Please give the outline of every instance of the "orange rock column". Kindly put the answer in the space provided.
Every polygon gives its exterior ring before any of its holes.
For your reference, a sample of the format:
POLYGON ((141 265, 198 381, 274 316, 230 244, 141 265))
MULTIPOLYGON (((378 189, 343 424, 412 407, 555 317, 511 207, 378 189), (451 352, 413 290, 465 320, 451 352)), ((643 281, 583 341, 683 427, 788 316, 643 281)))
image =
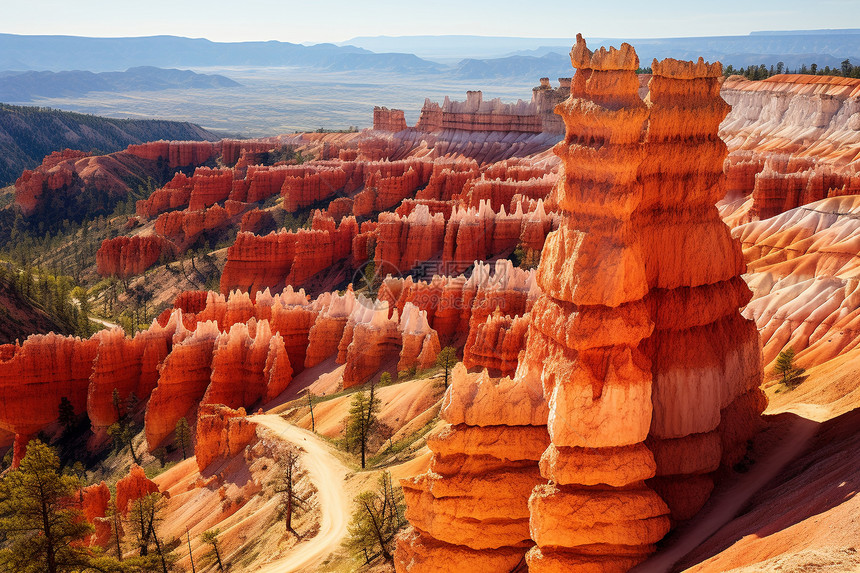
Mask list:
POLYGON ((721 64, 707 64, 700 58, 697 63, 673 60, 654 61, 647 102, 650 109, 644 161, 638 174, 643 186, 643 198, 637 215, 645 244, 643 251, 650 292, 647 300, 656 331, 640 347, 652 362, 654 411, 647 444, 657 459, 657 477, 648 482, 670 507, 672 520, 690 519, 703 506, 714 486, 710 474, 723 462, 731 466, 742 456, 765 402, 758 387, 761 381, 761 350, 755 323, 742 317, 738 309, 750 300, 750 292, 740 275, 746 271, 740 247, 719 216, 715 203, 724 197, 726 181, 723 168, 727 150, 717 131, 730 108, 720 96, 721 64))
POLYGON ((548 430, 552 442, 540 461, 541 474, 551 483, 536 488, 529 499, 531 536, 537 545, 526 555, 531 573, 581 570, 624 571, 642 561, 669 530, 668 506, 643 481, 655 475, 654 457, 644 444, 652 421, 652 385, 651 362, 638 345, 653 332, 653 321, 645 301, 649 289, 640 213, 643 190, 637 175, 644 157, 642 142, 648 111, 638 94, 638 58, 630 45, 590 52, 580 35, 570 57, 577 70, 571 86, 571 97, 556 108, 567 126, 566 138, 554 148, 564 164, 559 179, 558 197, 563 216, 559 229, 548 237, 536 278, 544 293, 534 306, 525 362, 538 366, 549 407, 548 430))

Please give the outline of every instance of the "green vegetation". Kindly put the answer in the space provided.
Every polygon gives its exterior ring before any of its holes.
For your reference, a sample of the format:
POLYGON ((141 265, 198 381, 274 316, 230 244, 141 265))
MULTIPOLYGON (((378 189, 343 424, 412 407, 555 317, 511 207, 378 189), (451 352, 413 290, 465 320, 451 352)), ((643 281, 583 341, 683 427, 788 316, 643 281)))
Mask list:
POLYGON ((541 251, 527 248, 522 245, 518 245, 510 257, 510 259, 514 265, 525 270, 536 269, 540 263, 541 251))
POLYGON ((24 169, 29 169, 39 165, 44 157, 54 151, 66 148, 79 149, 101 154, 122 150, 130 144, 162 139, 173 140, 187 140, 216 139, 215 135, 194 124, 160 120, 148 120, 114 119, 53 109, 45 107, 15 106, 0 103, 0 186, 14 182, 24 169))
POLYGON ((113 424, 108 428, 107 432, 113 441, 114 449, 120 453, 127 445, 130 454, 135 464, 140 464, 140 460, 135 450, 133 442, 135 436, 139 430, 136 425, 131 415, 137 407, 139 401, 133 392, 128 396, 125 404, 122 403, 118 390, 115 387, 112 394, 112 404, 117 415, 118 421, 113 424))
POLYGON ((450 371, 457 362, 456 349, 450 346, 447 346, 442 349, 437 357, 437 365, 442 367, 444 371, 444 387, 447 391, 449 384, 450 371))
POLYGON ((47 272, 31 265, 21 266, 14 262, 0 258, 0 339, 13 342, 15 338, 24 338, 31 333, 52 331, 64 334, 74 334, 82 336, 88 336, 94 331, 86 314, 90 305, 88 297, 79 290, 73 278, 62 274, 57 271, 47 272))
POLYGON ((800 383, 801 379, 805 373, 805 369, 795 366, 795 354, 794 348, 790 347, 780 352, 776 360, 773 371, 775 375, 779 376, 782 384, 789 387, 793 387, 800 383))
POLYGON ((201 541, 212 546, 212 549, 209 555, 215 558, 219 570, 223 571, 224 569, 221 559, 220 552, 218 546, 218 537, 220 534, 220 530, 217 528, 204 532, 201 536, 201 541))
POLYGON ((77 476, 62 474, 59 458, 54 450, 38 440, 29 442, 27 454, 21 462, 19 469, 10 471, 0 482, 0 530, 4 543, 0 555, 0 571, 20 573, 52 573, 77 571, 87 566, 93 556, 78 543, 94 530, 76 507, 76 493, 82 484, 77 476))
POLYGON ((283 146, 261 154, 260 161, 261 164, 271 166, 279 163, 296 164, 302 164, 314 158, 312 156, 304 155, 301 151, 297 151, 294 145, 284 145, 283 146))
POLYGON ((361 466, 363 470, 366 466, 366 457, 368 442, 377 425, 377 416, 380 406, 380 400, 375 395, 375 384, 371 382, 369 394, 363 390, 356 393, 353 397, 350 407, 349 414, 346 420, 344 438, 346 449, 353 452, 359 451, 361 456, 361 466))
POLYGON ((724 68, 724 76, 735 75, 741 75, 751 80, 760 80, 768 78, 775 75, 784 74, 802 74, 856 78, 860 78, 860 66, 855 66, 851 64, 850 59, 843 60, 839 68, 830 68, 828 65, 821 69, 815 62, 808 66, 804 64, 799 68, 792 70, 786 69, 784 62, 778 62, 775 66, 771 65, 769 68, 763 64, 757 66, 753 65, 746 67, 734 68, 731 64, 724 68))
POLYGON ((369 563, 381 556, 385 561, 393 562, 394 537, 405 524, 403 494, 401 488, 393 486, 390 473, 386 471, 380 476, 376 491, 365 491, 357 497, 348 530, 349 536, 344 544, 356 559, 369 563))
POLYGON ((159 537, 158 526, 162 520, 162 514, 166 505, 165 498, 159 493, 151 493, 134 501, 129 512, 129 528, 137 544, 139 554, 136 558, 125 561, 130 565, 136 565, 145 571, 155 571, 159 570, 163 573, 168 573, 178 556, 172 551, 179 545, 178 540, 167 541, 159 537))
POLYGON ((175 428, 175 435, 174 439, 175 445, 179 448, 182 453, 183 460, 187 458, 187 451, 190 447, 191 443, 190 429, 187 421, 185 417, 181 417, 177 422, 175 428))

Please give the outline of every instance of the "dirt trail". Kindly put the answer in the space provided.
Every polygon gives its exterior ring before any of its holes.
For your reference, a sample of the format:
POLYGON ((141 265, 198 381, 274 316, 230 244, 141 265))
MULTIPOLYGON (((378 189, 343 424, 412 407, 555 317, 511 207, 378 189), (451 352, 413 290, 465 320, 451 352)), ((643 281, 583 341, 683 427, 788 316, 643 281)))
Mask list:
POLYGON ((802 454, 820 426, 818 422, 802 416, 812 414, 811 410, 817 411, 819 407, 802 403, 796 408, 788 408, 799 415, 792 429, 770 455, 755 464, 754 469, 740 479, 728 489, 712 497, 704 509, 694 518, 690 526, 658 553, 632 570, 631 573, 663 573, 669 571, 686 556, 733 519, 756 492, 777 476, 782 469, 794 459, 802 454))
POLYGON ((284 573, 313 570, 313 566, 324 560, 328 555, 339 548, 342 540, 347 532, 348 517, 350 513, 350 501, 345 490, 344 481, 350 470, 335 456, 331 452, 329 446, 313 433, 293 426, 277 415, 256 415, 252 420, 272 430, 282 439, 296 445, 304 450, 301 461, 317 490, 317 496, 322 512, 322 518, 318 534, 308 541, 298 544, 282 559, 265 565, 258 570, 264 573, 284 573))
POLYGON ((117 328, 123 328, 115 323, 110 322, 90 315, 88 318, 92 322, 94 322, 103 326, 108 329, 117 328))

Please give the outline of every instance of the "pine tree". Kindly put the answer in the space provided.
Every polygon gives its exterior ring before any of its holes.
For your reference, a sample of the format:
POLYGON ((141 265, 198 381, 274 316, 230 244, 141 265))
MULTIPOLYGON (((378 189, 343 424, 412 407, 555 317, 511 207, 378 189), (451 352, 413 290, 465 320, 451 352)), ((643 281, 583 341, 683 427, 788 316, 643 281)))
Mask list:
POLYGON ((84 538, 92 533, 93 529, 76 506, 78 491, 82 485, 76 476, 61 473, 59 459, 55 451, 40 441, 34 439, 28 445, 26 454, 17 470, 10 471, 0 482, 0 530, 6 541, 5 546, 0 552, 0 570, 21 573, 53 573, 77 571, 87 567, 92 555, 80 544, 84 538))
POLYGON ((450 346, 447 346, 442 349, 437 357, 437 365, 442 366, 444 370, 444 387, 447 391, 449 384, 449 377, 451 368, 457 363, 456 353, 456 349, 450 346))
POLYGON ((781 382, 786 385, 790 386, 796 384, 805 372, 805 369, 797 367, 794 363, 795 353, 794 348, 790 347, 780 352, 776 360, 773 372, 781 378, 781 382))
POLYGON ((175 437, 174 439, 177 446, 181 449, 183 460, 187 458, 187 449, 190 445, 190 430, 186 418, 182 417, 177 422, 175 428, 175 437))
POLYGON ((62 427, 64 432, 68 431, 74 424, 76 420, 76 417, 73 406, 67 397, 63 396, 58 407, 58 422, 62 427))
POLYGON ((162 513, 165 506, 165 501, 162 493, 151 493, 134 501, 128 514, 129 529, 136 539, 139 549, 139 557, 127 560, 130 564, 139 565, 145 570, 161 569, 162 573, 167 573, 177 557, 167 548, 167 544, 159 536, 159 525, 162 520, 162 513))
POLYGON ((215 557, 219 570, 223 571, 224 570, 220 555, 220 552, 218 546, 218 537, 220 534, 220 530, 217 528, 204 532, 201 536, 201 542, 212 545, 212 550, 210 555, 215 557))
POLYGON ((280 496, 279 513, 284 520, 287 530, 292 533, 296 533, 292 526, 292 518, 299 511, 306 511, 309 507, 309 496, 302 496, 297 489, 297 482, 303 477, 304 473, 299 463, 299 456, 296 450, 290 447, 283 461, 282 469, 271 482, 275 489, 275 493, 280 496))
POLYGON ((391 563, 395 535, 405 525, 403 493, 401 489, 393 487, 390 473, 386 471, 379 478, 377 491, 364 491, 356 499, 348 531, 349 536, 344 544, 356 556, 369 562, 379 556, 391 563))
POLYGON ((358 449, 361 454, 361 467, 366 468, 366 456, 367 444, 370 436, 377 424, 377 415, 380 405, 379 400, 375 395, 375 385, 371 384, 369 395, 364 391, 360 391, 355 394, 351 403, 348 417, 345 426, 345 438, 347 449, 351 451, 358 449))

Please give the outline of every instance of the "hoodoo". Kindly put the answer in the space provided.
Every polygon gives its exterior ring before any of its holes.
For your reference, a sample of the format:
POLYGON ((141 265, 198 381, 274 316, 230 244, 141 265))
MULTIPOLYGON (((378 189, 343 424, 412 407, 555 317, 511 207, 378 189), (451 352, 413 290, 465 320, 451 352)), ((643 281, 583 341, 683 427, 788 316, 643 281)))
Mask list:
POLYGON ((451 559, 494 570, 514 567, 524 552, 531 573, 571 571, 626 571, 645 559, 675 521, 693 517, 714 488, 711 474, 723 464, 735 464, 755 431, 765 403, 761 390, 761 349, 754 323, 739 314, 751 295, 739 276, 745 271, 740 249, 714 207, 726 191, 722 167, 727 151, 716 130, 730 108, 719 96, 720 65, 666 60, 652 63, 654 72, 645 101, 639 96, 638 58, 631 45, 591 52, 580 35, 570 57, 577 72, 571 83, 571 97, 556 107, 566 126, 566 138, 554 148, 563 163, 556 192, 562 222, 548 237, 536 276, 543 293, 530 311, 527 346, 513 380, 456 372, 440 414, 452 424, 427 441, 434 453, 429 473, 403 482, 412 528, 399 538, 397 571, 442 571, 451 559), (550 444, 537 461, 544 420, 550 444), (524 504, 528 496, 529 528, 524 528, 524 504), (527 482, 544 482, 532 491, 527 482), (488 440, 498 428, 500 439, 488 440))

